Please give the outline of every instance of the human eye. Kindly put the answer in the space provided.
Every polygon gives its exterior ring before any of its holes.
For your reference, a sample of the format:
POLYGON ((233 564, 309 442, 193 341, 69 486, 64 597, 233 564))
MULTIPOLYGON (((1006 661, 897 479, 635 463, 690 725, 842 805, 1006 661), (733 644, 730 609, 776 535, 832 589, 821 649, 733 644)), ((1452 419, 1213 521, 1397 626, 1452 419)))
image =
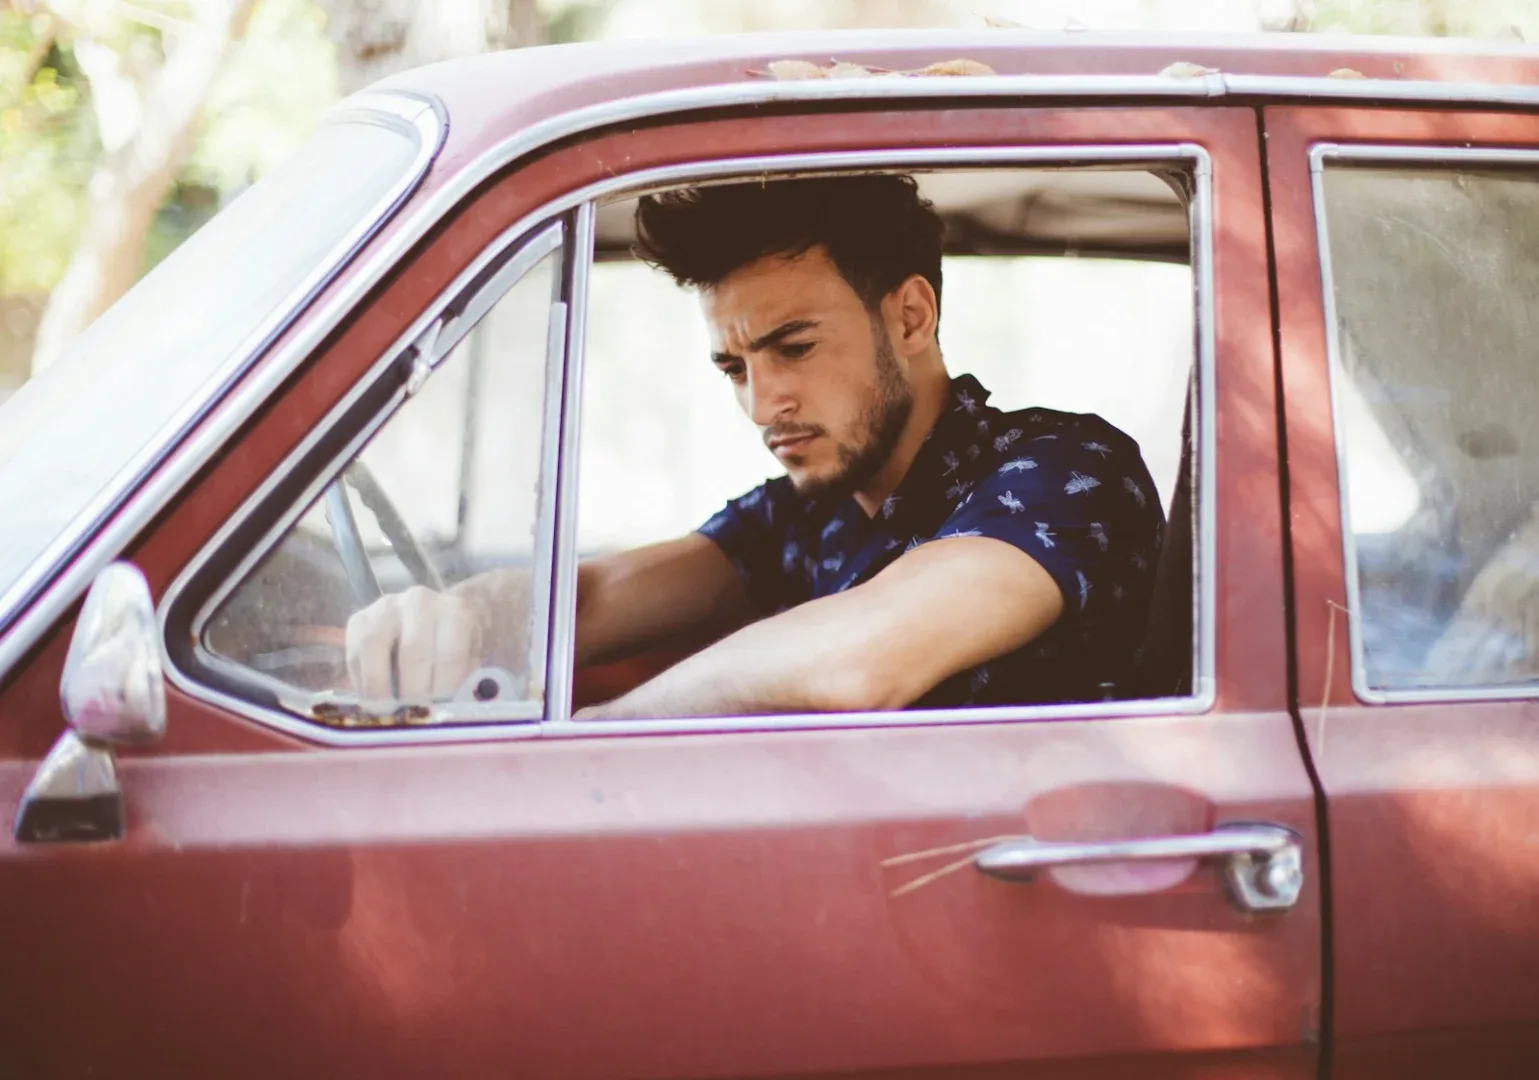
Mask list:
POLYGON ((792 343, 783 343, 780 350, 783 357, 794 360, 805 358, 815 347, 816 342, 796 342, 792 343))
POLYGON ((718 366, 719 371, 733 383, 741 383, 745 376, 745 369, 743 364, 739 362, 723 364, 718 366))

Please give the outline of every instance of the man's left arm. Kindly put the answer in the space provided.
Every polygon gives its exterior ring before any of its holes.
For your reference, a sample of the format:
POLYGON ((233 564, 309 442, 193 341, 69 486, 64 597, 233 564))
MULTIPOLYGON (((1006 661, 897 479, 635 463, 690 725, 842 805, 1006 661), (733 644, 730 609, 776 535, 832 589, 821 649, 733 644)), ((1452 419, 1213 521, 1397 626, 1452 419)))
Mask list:
POLYGON ((1041 564, 1012 543, 984 536, 960 536, 931 541, 907 553, 868 582, 756 622, 705 649, 620 698, 582 711, 578 719, 632 718, 884 710, 903 708, 954 674, 1021 647, 1051 627, 1065 610, 1061 587, 1041 564))

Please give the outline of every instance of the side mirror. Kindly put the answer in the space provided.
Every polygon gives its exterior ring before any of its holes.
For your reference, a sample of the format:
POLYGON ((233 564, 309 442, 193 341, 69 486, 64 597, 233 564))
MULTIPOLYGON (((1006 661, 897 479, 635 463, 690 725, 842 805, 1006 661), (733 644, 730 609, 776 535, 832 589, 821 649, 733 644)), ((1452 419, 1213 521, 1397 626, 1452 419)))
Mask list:
POLYGON ((119 562, 104 568, 93 583, 76 624, 61 682, 61 705, 70 727, 55 744, 23 796, 13 830, 18 841, 55 842, 115 839, 124 835, 124 811, 111 746, 148 743, 164 734, 166 706, 152 598, 144 575, 131 564, 119 562))

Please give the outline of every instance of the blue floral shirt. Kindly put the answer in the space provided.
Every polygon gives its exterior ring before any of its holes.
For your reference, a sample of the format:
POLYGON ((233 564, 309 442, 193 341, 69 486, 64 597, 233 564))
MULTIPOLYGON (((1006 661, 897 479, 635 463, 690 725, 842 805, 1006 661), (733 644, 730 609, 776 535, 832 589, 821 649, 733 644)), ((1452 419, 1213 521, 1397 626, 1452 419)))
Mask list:
POLYGON ((1033 408, 1007 414, 986 404, 989 394, 970 374, 952 379, 950 404, 928 436, 908 473, 877 514, 869 518, 851 496, 816 498, 798 495, 787 476, 774 479, 730 502, 698 530, 718 544, 740 572, 756 606, 768 615, 866 582, 905 553, 931 540, 960 536, 988 536, 1018 547, 1046 569, 1063 593, 1064 613, 1055 625, 1023 648, 948 678, 913 706, 923 708, 1100 700, 1124 696, 1145 627, 1164 520, 1156 493, 1135 441, 1097 416, 1033 408))

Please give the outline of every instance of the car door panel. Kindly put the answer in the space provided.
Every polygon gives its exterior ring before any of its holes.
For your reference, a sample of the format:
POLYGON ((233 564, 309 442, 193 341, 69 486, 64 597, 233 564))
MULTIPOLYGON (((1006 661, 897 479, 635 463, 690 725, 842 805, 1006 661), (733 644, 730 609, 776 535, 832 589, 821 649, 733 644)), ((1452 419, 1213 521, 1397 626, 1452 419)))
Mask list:
POLYGON ((1338 1080, 1380 1076, 1531 1075, 1539 1047, 1539 941, 1533 930, 1539 853, 1529 839, 1539 832, 1539 710, 1531 700, 1369 704, 1354 692, 1342 519, 1322 280, 1309 154, 1320 143, 1445 148, 1454 153, 1471 148, 1539 147, 1539 118, 1527 115, 1277 107, 1266 109, 1286 409, 1300 707, 1305 735, 1327 800, 1330 835, 1335 1071, 1338 1080))
MULTIPOLYGON (((1314 794, 1288 709, 1271 320, 1255 113, 1246 109, 951 109, 709 120, 609 135, 550 154, 489 187, 369 303, 133 552, 158 595, 278 463, 492 237, 583 182, 643 166, 770 153, 900 147, 1181 142, 1201 146, 1213 162, 1217 447, 1213 528, 1215 684, 1210 708, 1148 716, 1110 702, 1097 718, 958 724, 785 731, 533 737, 450 746, 255 749, 245 721, 173 688, 168 726, 204 732, 121 760, 130 834, 120 843, 83 849, 0 847, 0 908, 12 914, 5 1007, 31 1075, 68 1075, 130 1059, 145 1068, 256 1076, 284 1072, 637 1077, 832 1074, 1086 1076, 1314 1076, 1320 1031, 1321 927, 1314 794), (997 882, 960 861, 955 846, 1020 834, 1071 841, 1200 834, 1236 822, 1273 822, 1301 837, 1306 877, 1297 906, 1272 915, 1240 912, 1210 865, 1053 871, 1030 883, 997 882), (98 1022, 82 1032, 69 1005, 86 1001, 98 1022)), ((8 720, 56 674, 41 664, 0 692, 0 719, 8 720)), ((7 797, 19 796, 31 763, 11 762, 0 776, 7 797)), ((23 718, 29 728, 58 732, 58 714, 23 718)))

